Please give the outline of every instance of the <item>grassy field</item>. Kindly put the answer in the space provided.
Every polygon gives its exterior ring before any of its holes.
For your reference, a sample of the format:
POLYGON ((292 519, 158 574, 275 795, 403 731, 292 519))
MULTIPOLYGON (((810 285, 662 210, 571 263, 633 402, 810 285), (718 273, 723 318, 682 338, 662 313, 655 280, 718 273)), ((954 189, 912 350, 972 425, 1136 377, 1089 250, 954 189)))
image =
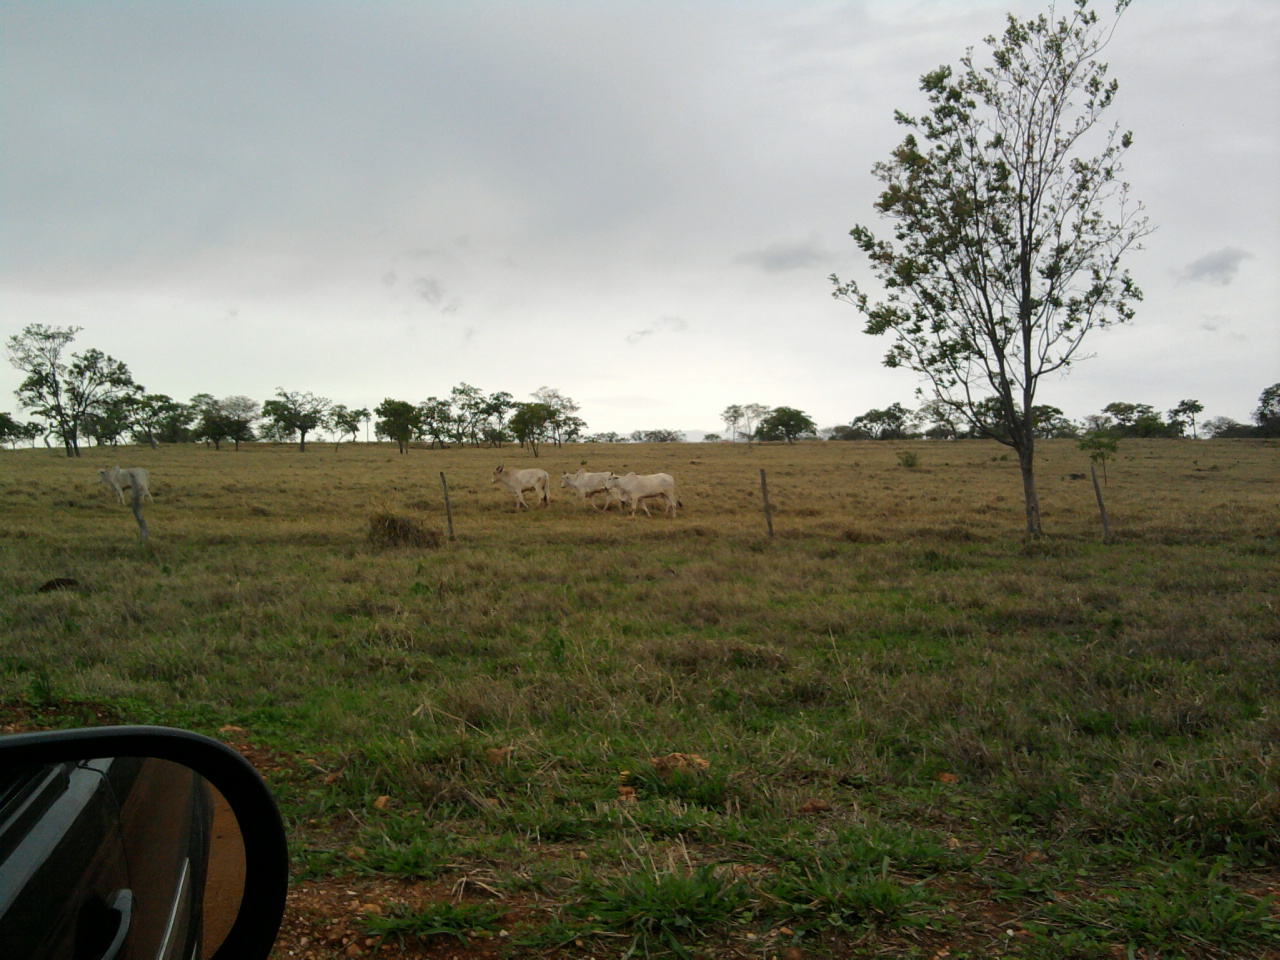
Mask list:
POLYGON ((98 449, 73 462, 47 451, 0 451, 0 694, 10 714, 50 725, 141 721, 186 726, 237 743, 259 763, 278 794, 292 834, 295 889, 278 956, 588 956, 661 955, 785 957, 1280 957, 1280 445, 1258 441, 1123 441, 1104 488, 1116 540, 1104 545, 1086 459, 1072 441, 1043 443, 1039 473, 1046 539, 1026 542, 1017 462, 998 444, 960 442, 569 446, 534 460, 520 449, 397 452, 388 446, 98 449), (522 511, 488 479, 498 462, 563 472, 586 468, 673 473, 683 508, 676 520, 595 512, 557 488, 551 508, 522 511), (151 471, 150 542, 140 544, 133 515, 97 483, 97 469, 118 463, 151 471), (375 514, 410 520, 443 538, 437 546, 385 547, 369 540, 375 514), (759 491, 766 469, 776 537, 767 536, 759 491), (448 478, 456 538, 447 542, 440 472, 448 478), (71 589, 37 592, 55 576, 78 581, 71 589))

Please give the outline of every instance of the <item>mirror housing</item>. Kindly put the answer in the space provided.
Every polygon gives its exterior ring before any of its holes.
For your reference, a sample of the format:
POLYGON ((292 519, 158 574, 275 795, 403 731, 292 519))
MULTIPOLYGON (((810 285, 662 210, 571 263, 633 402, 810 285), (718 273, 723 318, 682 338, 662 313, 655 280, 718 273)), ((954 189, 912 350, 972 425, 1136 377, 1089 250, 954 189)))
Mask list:
POLYGON ((252 764, 228 745, 199 734, 173 728, 144 726, 119 726, 26 733, 0 737, 0 768, 44 765, 62 762, 81 762, 109 756, 166 759, 191 769, 222 794, 238 823, 245 855, 244 887, 237 916, 210 960, 266 960, 275 941, 283 915, 288 883, 288 851, 283 822, 269 789, 252 764))

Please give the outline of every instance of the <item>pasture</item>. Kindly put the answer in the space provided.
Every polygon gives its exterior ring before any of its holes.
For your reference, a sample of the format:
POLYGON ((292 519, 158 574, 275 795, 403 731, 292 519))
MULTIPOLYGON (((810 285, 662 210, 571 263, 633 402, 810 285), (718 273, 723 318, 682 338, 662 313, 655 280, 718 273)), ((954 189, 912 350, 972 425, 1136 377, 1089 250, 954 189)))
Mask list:
POLYGON ((1259 441, 1123 441, 1104 490, 1116 540, 1104 545, 1084 454, 1070 441, 1042 443, 1038 477, 1047 538, 1026 542, 1017 461, 996 443, 629 444, 471 450, 334 445, 91 449, 78 461, 43 450, 0 451, 0 693, 7 721, 56 725, 135 721, 186 726, 235 743, 259 763, 279 797, 293 836, 294 894, 278 956, 589 956, 660 955, 794 957, 1280 957, 1280 445, 1259 441), (673 474, 682 506, 676 519, 595 511, 558 482, 579 469, 673 474), (148 541, 96 472, 115 464, 149 471, 148 541), (552 477, 552 505, 522 510, 490 479, 497 464, 545 469, 552 477), (370 541, 371 517, 382 512, 441 535, 437 546, 388 546, 370 541), (766 469, 776 536, 766 535, 759 478, 766 469), (447 541, 440 472, 447 475, 456 539, 447 541), (76 585, 39 593, 55 577, 76 585))

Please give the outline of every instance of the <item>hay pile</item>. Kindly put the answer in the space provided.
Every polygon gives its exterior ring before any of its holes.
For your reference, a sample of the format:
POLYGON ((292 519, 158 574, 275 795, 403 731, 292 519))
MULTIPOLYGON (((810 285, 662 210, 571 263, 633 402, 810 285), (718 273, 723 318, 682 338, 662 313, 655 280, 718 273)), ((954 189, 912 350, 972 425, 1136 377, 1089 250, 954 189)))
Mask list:
POLYGON ((398 516, 385 512, 379 512, 370 516, 369 540, 372 545, 379 548, 407 547, 434 548, 441 546, 443 538, 438 531, 424 527, 421 523, 413 518, 398 516))

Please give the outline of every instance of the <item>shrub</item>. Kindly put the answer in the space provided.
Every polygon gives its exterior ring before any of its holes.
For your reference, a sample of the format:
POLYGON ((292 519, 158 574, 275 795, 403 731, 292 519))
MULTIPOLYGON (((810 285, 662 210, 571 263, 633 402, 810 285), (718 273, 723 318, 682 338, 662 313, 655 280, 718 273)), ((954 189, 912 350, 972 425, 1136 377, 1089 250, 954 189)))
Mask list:
POLYGON ((383 512, 374 514, 370 518, 369 540, 372 545, 382 549, 406 546, 425 548, 433 548, 441 546, 442 538, 439 532, 425 527, 417 520, 383 512))

